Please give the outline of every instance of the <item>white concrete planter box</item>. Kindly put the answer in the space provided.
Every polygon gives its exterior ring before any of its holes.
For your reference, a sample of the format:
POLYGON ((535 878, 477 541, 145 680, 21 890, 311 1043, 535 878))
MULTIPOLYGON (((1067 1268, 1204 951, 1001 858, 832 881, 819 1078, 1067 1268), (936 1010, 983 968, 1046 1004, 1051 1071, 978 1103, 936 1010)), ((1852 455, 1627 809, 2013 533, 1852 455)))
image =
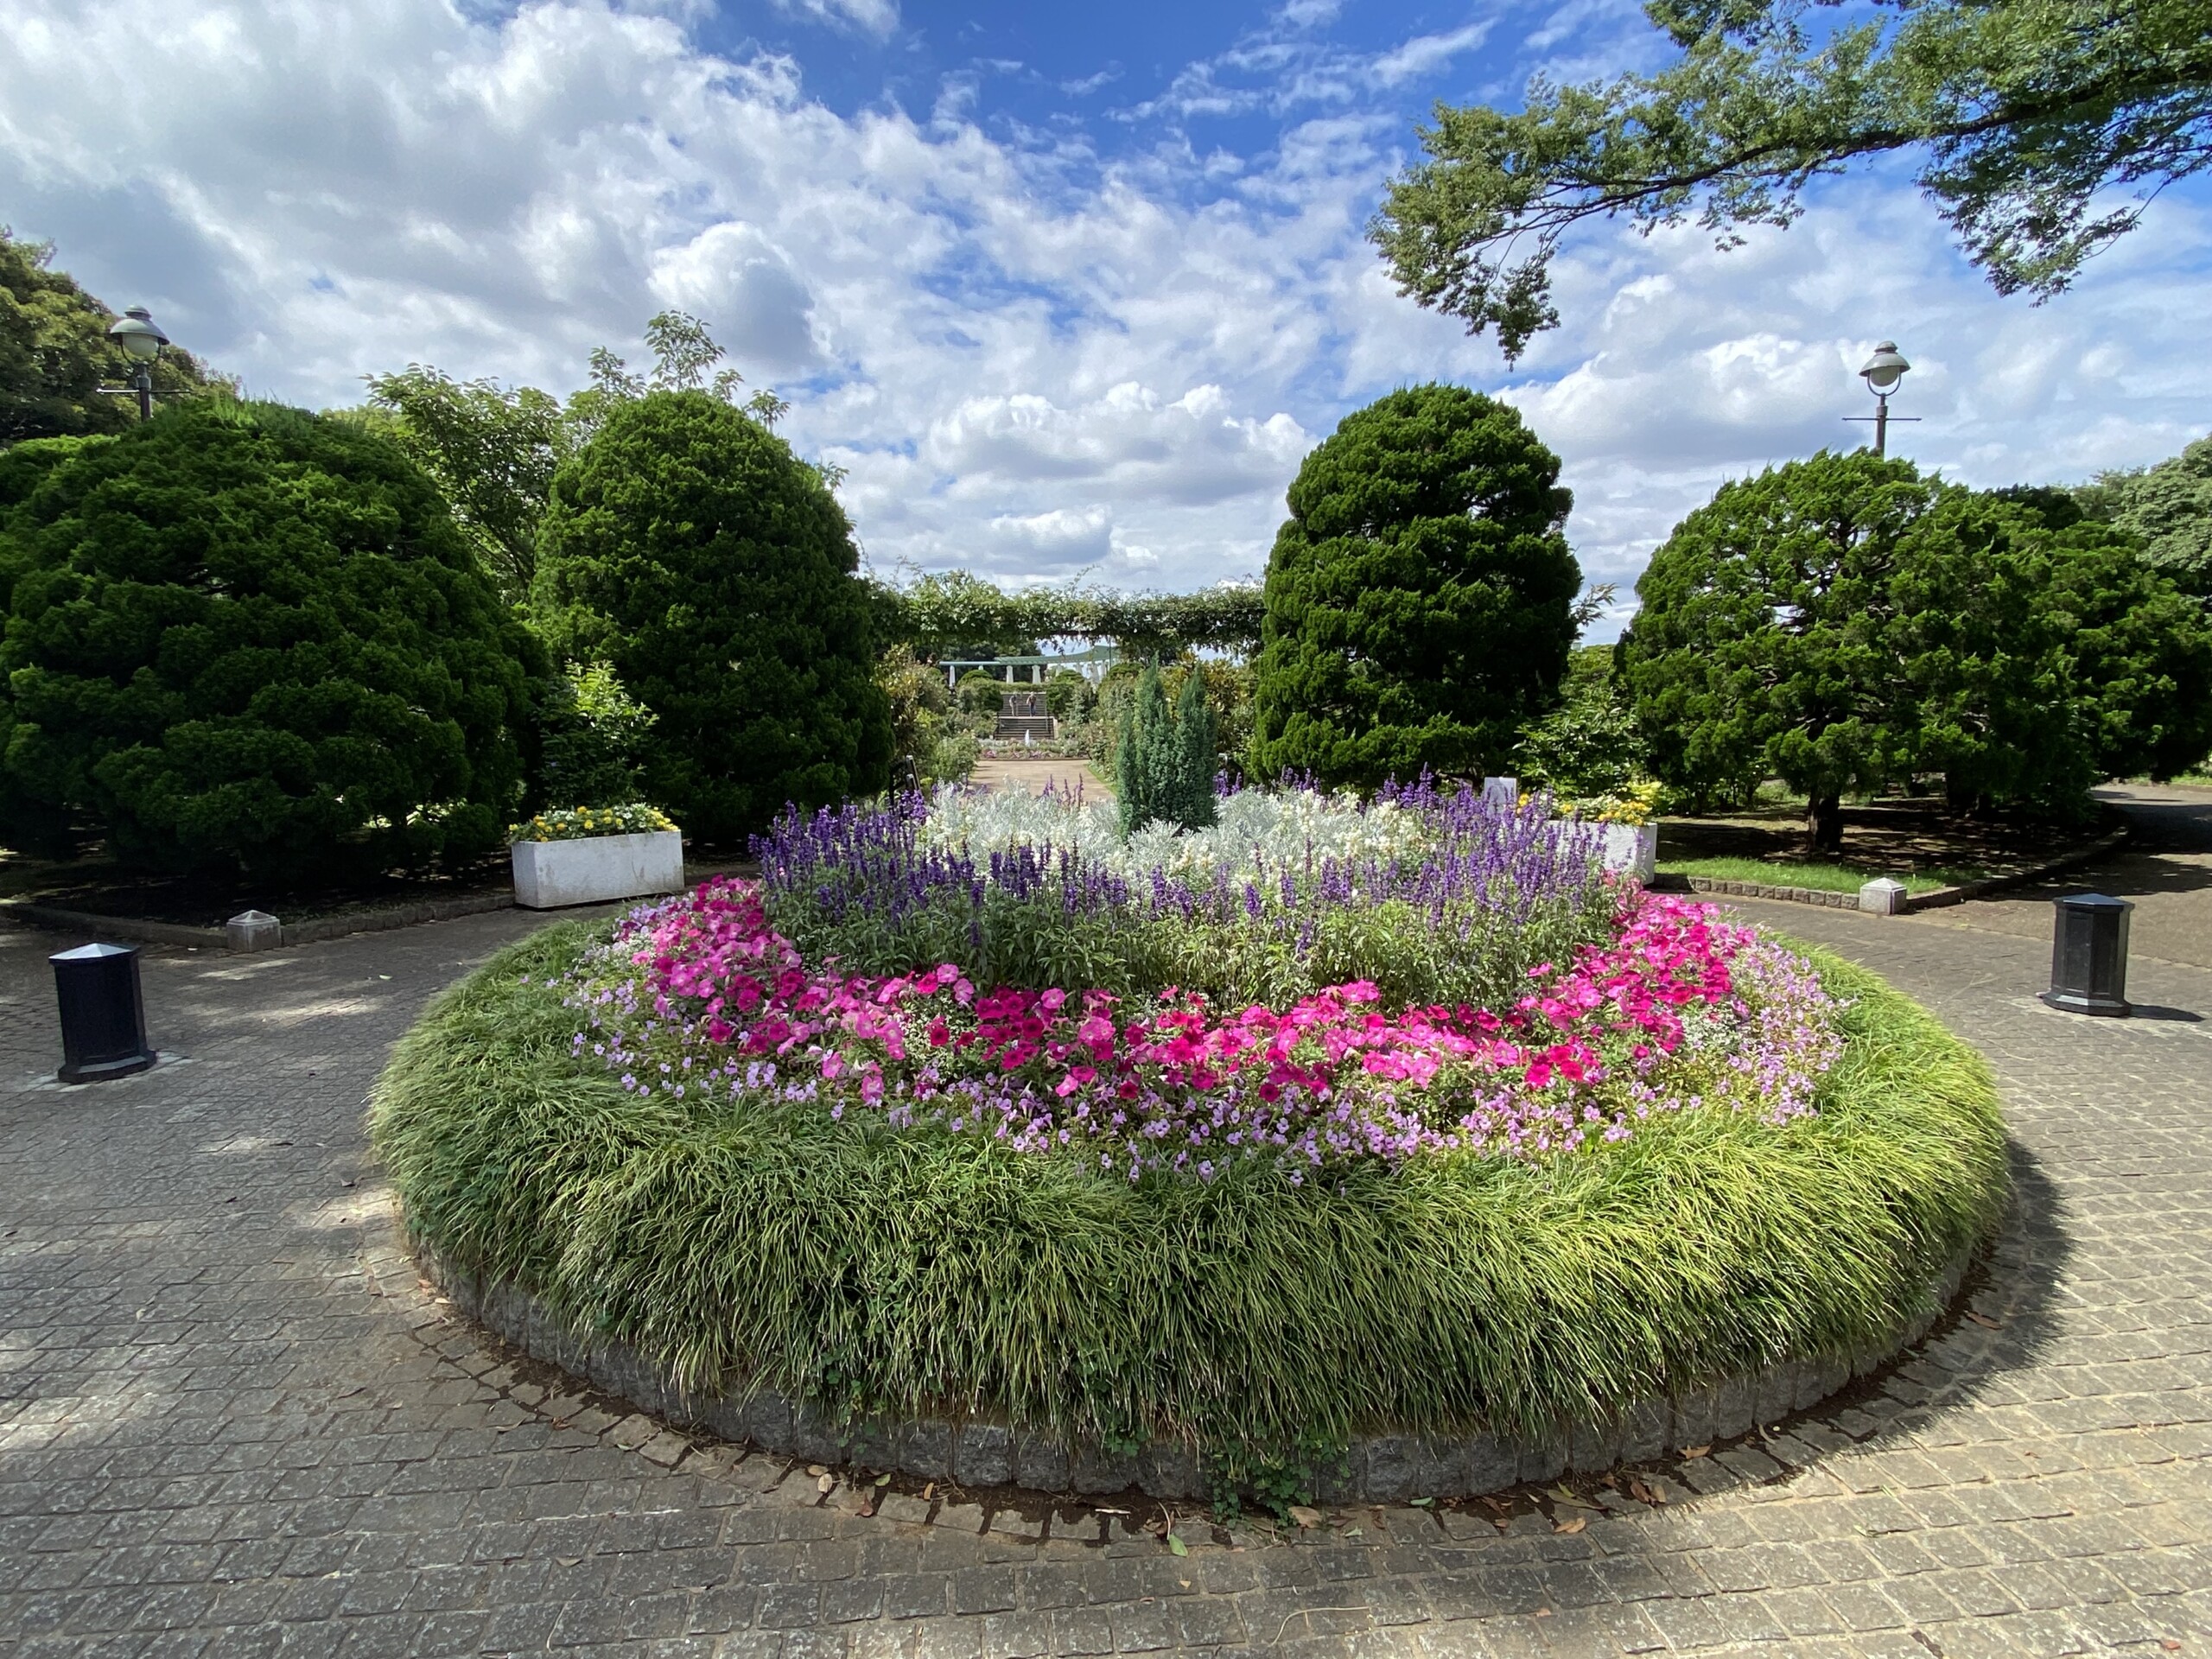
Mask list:
POLYGON ((1593 825, 1599 834, 1602 864, 1607 871, 1632 875, 1640 881, 1649 883, 1655 876, 1658 829, 1656 823, 1639 825, 1611 823, 1593 825))
POLYGON ((684 887, 681 831, 669 830, 543 842, 518 841, 511 848, 517 904, 524 908, 550 908, 674 893, 684 887))

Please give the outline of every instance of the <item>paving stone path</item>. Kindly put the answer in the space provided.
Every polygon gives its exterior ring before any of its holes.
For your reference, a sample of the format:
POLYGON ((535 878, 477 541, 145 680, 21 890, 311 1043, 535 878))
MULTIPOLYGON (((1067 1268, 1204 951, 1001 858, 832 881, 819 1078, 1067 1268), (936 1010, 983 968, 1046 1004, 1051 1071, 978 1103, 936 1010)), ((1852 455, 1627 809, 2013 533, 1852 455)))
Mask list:
MULTIPOLYGON (((1020 1656, 1149 1651, 1435 1656, 1746 1650, 1948 1657, 2105 1650, 2212 1653, 2212 969, 2139 955, 2132 989, 2154 1017, 2095 1022, 2042 1007, 2048 944, 1995 909, 1887 921, 1777 904, 1745 908, 1878 967, 1988 1052, 2005 1083, 2021 1200, 1968 1306, 1872 1393, 1746 1443, 1649 1472, 1661 1508, 1602 1491, 1592 1510, 1548 1498, 1510 1514, 1360 1508, 1296 1541, 1179 1522, 1183 1554, 1116 1516, 1033 1517, 909 1500, 863 1516, 867 1490, 709 1446, 556 1389, 454 1323, 406 1267, 359 1128, 363 1096, 387 1048, 434 990, 533 924, 512 912, 239 959, 149 950, 144 970, 157 1043, 189 1058, 132 1080, 69 1091, 34 1084, 58 1053, 45 953, 73 940, 0 933, 0 1655, 501 1654, 1020 1656)), ((2179 839, 2169 889, 2142 902, 2202 905, 2212 799, 2175 798, 2161 831, 2179 839)))

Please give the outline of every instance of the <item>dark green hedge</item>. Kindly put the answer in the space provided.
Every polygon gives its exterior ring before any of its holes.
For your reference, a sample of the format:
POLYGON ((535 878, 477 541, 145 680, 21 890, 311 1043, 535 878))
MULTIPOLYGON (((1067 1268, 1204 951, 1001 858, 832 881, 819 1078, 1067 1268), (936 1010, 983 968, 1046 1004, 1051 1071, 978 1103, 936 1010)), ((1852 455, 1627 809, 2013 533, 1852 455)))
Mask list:
POLYGON ((499 602, 429 479, 385 440, 357 426, 275 405, 202 400, 170 410, 110 441, 47 446, 0 484, 20 499, 0 523, 0 574, 14 577, 0 659, 9 696, 0 709, 10 837, 38 845, 103 832, 118 855, 154 866, 293 872, 355 858, 374 863, 471 855, 495 848, 519 796, 523 766, 515 735, 537 647, 499 602))
POLYGON ((372 1133, 416 1234, 452 1263, 532 1288, 578 1321, 663 1357, 693 1384, 754 1375, 779 1389, 853 1412, 1000 1408, 1027 1425, 1131 1438, 1192 1430, 1204 1446, 1248 1464, 1375 1425, 1531 1430, 1782 1358, 1848 1354, 1922 1312, 1930 1278, 1993 1224, 2006 1190, 2004 1138, 1987 1068, 1931 1018, 1864 970, 1819 957, 1830 986, 1850 999, 1848 1052, 1828 1080, 1820 1116, 1781 1128, 1714 1113, 1653 1123, 1620 1147, 1541 1164, 1462 1156, 1353 1173, 1338 1190, 1247 1171, 1205 1185, 1173 1178, 1129 1183, 1061 1159, 822 1111, 639 1102, 569 1044, 577 1023, 546 986, 592 935, 572 924, 517 945, 440 999, 400 1046, 372 1095, 372 1133))
POLYGON ((657 391, 617 407, 588 446, 558 471, 541 536, 534 601, 550 645, 564 660, 607 662, 626 689, 657 718, 640 745, 645 792, 696 838, 728 843, 762 829, 788 801, 810 807, 879 791, 888 785, 891 740, 889 701, 874 680, 874 615, 846 516, 817 472, 796 458, 786 443, 740 410, 704 392, 657 391))
POLYGON ((1256 664, 1252 770, 1263 779, 1309 771, 1324 784, 1370 787, 1429 770, 1461 776, 1505 765, 1522 721, 1552 707, 1576 631, 1572 612, 1581 575, 1562 532, 1572 496, 1558 484, 1560 463, 1508 404, 1454 385, 1430 385, 1397 391, 1350 415, 1301 464, 1267 569, 1262 646, 1256 664))

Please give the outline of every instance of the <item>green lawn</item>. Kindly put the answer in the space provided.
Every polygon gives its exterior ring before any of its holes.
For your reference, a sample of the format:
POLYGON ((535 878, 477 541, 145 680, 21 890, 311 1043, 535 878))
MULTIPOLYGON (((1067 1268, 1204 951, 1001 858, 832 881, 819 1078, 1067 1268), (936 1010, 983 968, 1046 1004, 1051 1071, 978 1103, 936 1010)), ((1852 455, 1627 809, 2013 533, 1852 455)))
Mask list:
POLYGON ((1849 868, 1835 863, 1772 861, 1743 857, 1710 857, 1681 860, 1661 859, 1656 868, 1661 874, 1840 892, 1856 892, 1866 881, 1887 874, 1903 880, 1910 892, 1917 893, 1984 879, 1993 873, 1980 868, 1942 868, 1909 872, 1849 868))

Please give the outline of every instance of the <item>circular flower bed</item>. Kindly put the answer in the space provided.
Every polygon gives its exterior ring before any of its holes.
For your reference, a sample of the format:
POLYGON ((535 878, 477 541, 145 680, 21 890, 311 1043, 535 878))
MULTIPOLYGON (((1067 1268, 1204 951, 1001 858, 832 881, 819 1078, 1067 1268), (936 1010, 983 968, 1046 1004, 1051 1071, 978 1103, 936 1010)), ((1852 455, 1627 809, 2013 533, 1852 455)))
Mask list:
POLYGON ((1586 832, 1545 815, 1421 786, 1367 805, 1300 791, 1230 798, 1217 829, 1177 841, 1173 863, 1108 838, 1080 801, 941 798, 786 819, 761 846, 761 882, 718 881, 607 926, 550 929, 449 992, 403 1044, 376 1093, 372 1126, 417 1235, 452 1266, 530 1290, 586 1332, 635 1346, 701 1389, 772 1389, 835 1417, 982 1414, 1108 1447, 1184 1436, 1225 1483, 1289 1491, 1359 1431, 1550 1433, 1724 1376, 1861 1354, 1925 1315, 1929 1285, 1990 1224, 2004 1192, 2002 1135, 1986 1069, 1931 1020, 1864 972, 1604 874, 1586 832))

